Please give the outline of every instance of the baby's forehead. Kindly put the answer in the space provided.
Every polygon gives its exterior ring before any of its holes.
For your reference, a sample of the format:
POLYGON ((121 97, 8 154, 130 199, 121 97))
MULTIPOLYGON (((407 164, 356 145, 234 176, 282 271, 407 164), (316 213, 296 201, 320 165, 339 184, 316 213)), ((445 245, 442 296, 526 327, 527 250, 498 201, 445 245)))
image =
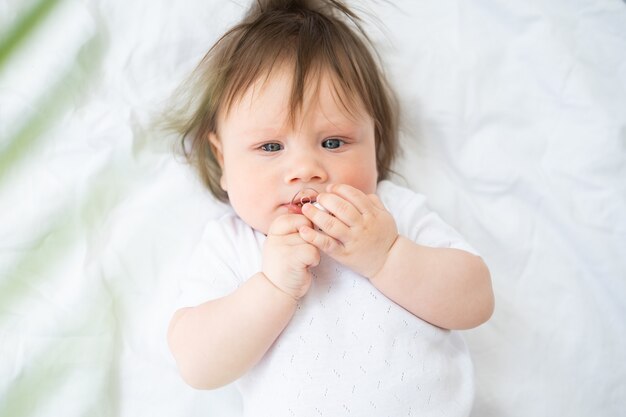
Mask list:
POLYGON ((240 86, 231 92, 230 99, 224 106, 222 115, 226 116, 234 111, 238 112, 245 111, 249 112, 256 111, 266 114, 280 114, 293 122, 301 115, 305 114, 313 108, 328 112, 327 116, 331 119, 346 119, 357 121, 371 115, 366 111, 363 98, 343 84, 337 75, 328 69, 321 69, 310 73, 302 86, 297 85, 297 78, 292 68, 286 64, 266 71, 260 75, 245 88, 240 86))

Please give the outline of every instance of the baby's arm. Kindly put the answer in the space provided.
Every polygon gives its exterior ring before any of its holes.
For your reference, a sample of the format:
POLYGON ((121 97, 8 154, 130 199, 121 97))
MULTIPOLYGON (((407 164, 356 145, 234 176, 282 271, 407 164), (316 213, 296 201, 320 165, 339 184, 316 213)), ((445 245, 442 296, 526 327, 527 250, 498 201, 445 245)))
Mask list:
POLYGON ((331 256, 366 277, 386 296, 415 315, 439 327, 450 329, 465 329, 474 327, 486 321, 492 313, 494 301, 489 272, 481 258, 460 250, 444 248, 433 248, 419 245, 398 234, 394 219, 376 195, 367 195, 347 185, 334 185, 318 197, 319 203, 333 215, 325 213, 309 204, 303 207, 303 213, 323 231, 316 231, 308 227, 302 227, 299 232, 303 238, 331 256))
POLYGON ((319 250, 302 240, 297 233, 299 227, 311 223, 301 215, 285 215, 276 220, 272 225, 264 247, 263 260, 263 271, 255 274, 230 295, 189 308, 184 308, 177 311, 171 321, 168 333, 168 343, 184 380, 190 385, 199 389, 214 389, 229 383, 240 377, 260 360, 288 323, 295 311, 298 298, 304 295, 310 286, 311 275, 308 268, 319 263, 319 250))
POLYGON ((259 361, 287 324, 294 313, 297 304, 295 300, 277 288, 261 273, 257 273, 243 284, 233 293, 220 299, 209 301, 195 307, 184 308, 177 311, 171 321, 168 336, 168 343, 182 376, 186 383, 197 389, 214 389, 234 381, 259 361))
POLYGON ((386 260, 380 271, 370 278, 371 282, 385 295, 414 314, 434 325, 448 329, 467 329, 475 327, 488 320, 494 310, 494 299, 489 271, 481 258, 461 250, 446 248, 435 248, 419 245, 400 235, 386 256, 386 260))

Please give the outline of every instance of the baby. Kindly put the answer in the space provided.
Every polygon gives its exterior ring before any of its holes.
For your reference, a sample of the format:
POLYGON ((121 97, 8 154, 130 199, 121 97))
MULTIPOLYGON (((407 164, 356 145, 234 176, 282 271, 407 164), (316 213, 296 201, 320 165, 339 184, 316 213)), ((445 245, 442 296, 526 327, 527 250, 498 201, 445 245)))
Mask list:
POLYGON ((191 142, 187 154, 214 195, 233 209, 207 226, 196 257, 201 264, 193 277, 182 283, 182 306, 172 317, 167 340, 184 380, 194 388, 213 389, 236 381, 242 395, 245 416, 467 416, 473 401, 472 367, 468 352, 457 330, 478 326, 491 316, 494 303, 489 272, 479 255, 450 227, 426 208, 424 197, 387 181, 397 146, 395 103, 356 16, 340 1, 273 1, 257 1, 240 24, 228 31, 209 52, 198 70, 204 86, 203 95, 182 131, 184 140, 191 142))

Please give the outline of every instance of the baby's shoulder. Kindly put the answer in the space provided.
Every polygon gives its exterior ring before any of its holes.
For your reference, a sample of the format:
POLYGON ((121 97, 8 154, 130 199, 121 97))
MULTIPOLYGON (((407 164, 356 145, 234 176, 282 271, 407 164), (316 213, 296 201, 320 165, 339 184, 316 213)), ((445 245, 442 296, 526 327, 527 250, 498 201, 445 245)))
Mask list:
POLYGON ((261 257, 262 241, 264 237, 250 227, 233 212, 227 212, 207 221, 204 227, 200 240, 196 246, 192 257, 196 266, 202 265, 196 269, 202 270, 221 271, 220 273, 235 277, 237 282, 243 281, 259 268, 261 257))
POLYGON ((378 183, 377 194, 387 209, 393 216, 400 234, 422 245, 433 247, 444 247, 460 249, 478 255, 477 251, 450 225, 445 222, 437 213, 429 208, 426 197, 422 194, 385 180, 378 183))
POLYGON ((388 180, 383 180, 378 183, 377 188, 377 194, 385 206, 394 216, 401 216, 407 212, 417 213, 424 215, 428 213, 425 196, 406 187, 399 185, 388 180))
POLYGON ((258 240, 257 233, 248 225, 233 211, 227 211, 219 216, 208 220, 204 227, 201 239, 203 243, 214 247, 219 251, 230 247, 234 249, 245 247, 249 244, 258 240))

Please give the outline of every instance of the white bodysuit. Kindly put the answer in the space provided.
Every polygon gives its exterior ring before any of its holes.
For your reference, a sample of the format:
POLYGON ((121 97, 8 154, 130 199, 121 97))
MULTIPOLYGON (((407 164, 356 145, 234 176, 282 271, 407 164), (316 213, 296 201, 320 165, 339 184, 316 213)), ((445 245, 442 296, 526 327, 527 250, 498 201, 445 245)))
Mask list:
MULTIPOLYGON (((292 319, 261 361, 236 382, 241 393, 246 417, 319 416, 331 417, 344 416, 392 417, 409 416, 469 416, 474 394, 472 364, 466 347, 459 333, 438 328, 413 315, 380 293, 368 280, 323 254, 320 265, 311 269, 314 277, 310 291, 301 299, 292 319)), ((207 225, 186 277, 181 280, 181 306, 189 306, 226 295, 261 269, 261 251, 265 236, 251 228, 232 212, 207 225)), ((424 196, 383 180, 378 187, 378 194, 395 219, 400 234, 422 245, 455 248, 476 253, 454 230, 426 208, 424 196)))

